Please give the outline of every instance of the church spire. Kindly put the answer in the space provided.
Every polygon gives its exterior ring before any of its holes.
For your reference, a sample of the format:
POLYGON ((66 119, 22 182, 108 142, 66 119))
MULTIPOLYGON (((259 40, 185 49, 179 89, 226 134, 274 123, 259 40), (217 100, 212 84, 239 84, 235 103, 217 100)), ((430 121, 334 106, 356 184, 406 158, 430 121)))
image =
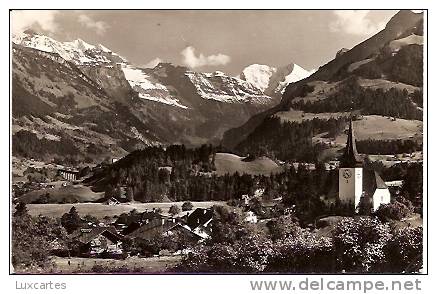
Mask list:
POLYGON ((349 124, 349 128, 346 147, 343 155, 340 162, 340 167, 350 167, 348 168, 361 167, 362 165, 362 160, 357 152, 355 138, 353 128, 352 119, 350 119, 349 124))

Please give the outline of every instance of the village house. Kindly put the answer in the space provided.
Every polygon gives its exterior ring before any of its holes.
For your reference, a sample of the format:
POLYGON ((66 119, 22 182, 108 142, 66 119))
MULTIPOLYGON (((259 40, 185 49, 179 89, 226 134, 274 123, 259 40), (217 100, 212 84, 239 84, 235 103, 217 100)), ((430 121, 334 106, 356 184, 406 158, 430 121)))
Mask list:
POLYGON ((122 255, 123 252, 122 247, 123 237, 117 232, 115 228, 111 226, 112 227, 102 227, 82 228, 72 233, 70 237, 73 243, 75 244, 76 252, 73 252, 73 255, 86 256, 100 256, 103 254, 107 254, 114 257, 122 255))
POLYGON ((139 220, 131 223, 122 233, 128 238, 138 238, 150 240, 157 236, 176 236, 184 238, 188 242, 192 242, 194 243, 209 237, 210 233, 210 222, 212 219, 212 209, 204 209, 198 208, 186 217, 185 223, 182 219, 171 218, 165 217, 154 211, 149 212, 147 211, 142 214, 139 220))
POLYGON ((158 235, 163 235, 169 230, 176 225, 176 219, 172 218, 171 219, 161 218, 155 218, 151 220, 147 219, 142 223, 135 222, 130 225, 124 232, 128 238, 140 238, 148 240, 154 239, 153 238, 158 235))
POLYGON ((103 203, 111 206, 120 204, 120 200, 119 202, 116 198, 112 197, 108 199, 103 203))
POLYGON ((213 209, 211 208, 208 209, 204 208, 196 208, 188 217, 186 222, 191 231, 200 236, 203 238, 208 238, 211 234, 211 223, 213 219, 213 209))

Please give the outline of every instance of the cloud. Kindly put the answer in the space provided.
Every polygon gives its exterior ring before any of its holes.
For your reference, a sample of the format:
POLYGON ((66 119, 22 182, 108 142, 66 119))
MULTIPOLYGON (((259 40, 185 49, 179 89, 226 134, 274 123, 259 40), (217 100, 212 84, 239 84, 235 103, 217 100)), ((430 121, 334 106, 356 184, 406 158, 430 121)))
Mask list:
POLYGON ((43 30, 53 33, 58 29, 58 25, 55 21, 55 16, 60 12, 53 10, 14 10, 11 15, 12 33, 16 34, 20 33, 30 28, 35 25, 39 25, 43 30))
POLYGON ((182 62, 186 65, 191 68, 206 66, 212 66, 225 65, 229 63, 231 59, 228 55, 223 54, 219 53, 214 55, 205 56, 201 52, 197 57, 195 53, 195 47, 189 46, 180 52, 183 57, 182 62))
POLYGON ((385 26, 386 22, 373 23, 370 19, 367 18, 370 10, 339 10, 333 12, 337 19, 330 23, 330 30, 333 32, 337 32, 341 31, 345 32, 349 34, 358 35, 372 35, 383 29, 385 26))
POLYGON ((109 26, 106 22, 102 21, 96 21, 94 20, 90 17, 86 15, 82 14, 78 16, 78 19, 79 23, 88 28, 95 30, 95 32, 99 35, 100 35, 104 34, 109 27, 109 26))
POLYGON ((155 58, 148 62, 148 63, 144 65, 142 65, 146 68, 153 68, 157 66, 157 65, 163 61, 163 60, 157 57, 158 58, 155 58))

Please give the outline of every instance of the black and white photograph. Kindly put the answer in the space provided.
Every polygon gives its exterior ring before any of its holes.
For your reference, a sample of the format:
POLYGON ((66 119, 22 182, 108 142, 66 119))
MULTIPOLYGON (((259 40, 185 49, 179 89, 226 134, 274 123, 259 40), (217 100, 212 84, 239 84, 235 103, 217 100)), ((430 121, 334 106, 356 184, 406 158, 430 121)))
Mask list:
POLYGON ((15 275, 231 275, 265 274, 292 275, 359 275, 382 274, 424 275, 428 273, 425 244, 427 219, 426 152, 427 83, 426 78, 427 10, 403 9, 332 10, 240 9, 39 10, 11 9, 9 13, 10 102, 9 210, 10 226, 10 274, 15 275))

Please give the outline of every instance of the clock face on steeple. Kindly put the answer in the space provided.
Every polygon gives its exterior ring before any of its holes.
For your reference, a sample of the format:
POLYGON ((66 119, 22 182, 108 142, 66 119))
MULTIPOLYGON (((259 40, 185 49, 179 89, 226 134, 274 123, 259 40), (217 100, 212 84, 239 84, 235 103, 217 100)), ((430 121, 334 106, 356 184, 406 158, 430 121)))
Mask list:
POLYGON ((345 179, 349 179, 352 175, 352 174, 351 170, 347 169, 345 169, 344 171, 343 169, 342 175, 345 179))

